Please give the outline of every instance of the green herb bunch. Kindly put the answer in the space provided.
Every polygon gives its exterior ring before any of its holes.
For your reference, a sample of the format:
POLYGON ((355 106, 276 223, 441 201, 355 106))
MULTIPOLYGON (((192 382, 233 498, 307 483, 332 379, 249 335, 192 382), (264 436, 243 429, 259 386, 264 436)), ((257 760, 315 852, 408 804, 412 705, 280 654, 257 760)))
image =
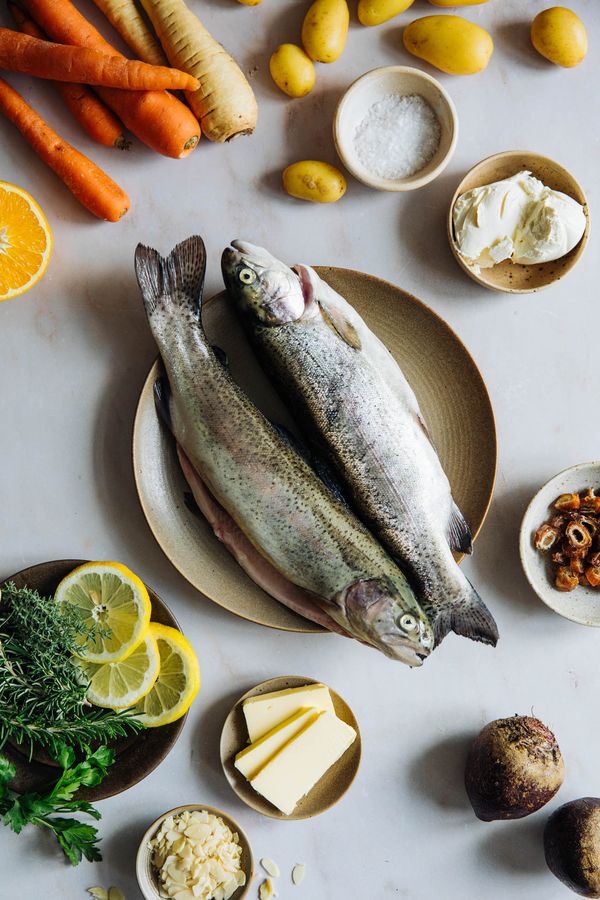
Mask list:
POLYGON ((84 857, 90 861, 101 860, 101 855, 98 846, 99 837, 96 827, 65 815, 82 811, 98 821, 101 817, 100 812, 87 801, 73 799, 76 792, 83 786, 92 787, 100 783, 107 773, 108 768, 114 761, 114 752, 103 745, 92 752, 88 749, 83 761, 76 763, 73 748, 63 746, 56 757, 63 770, 57 782, 42 793, 32 792, 19 795, 9 788, 9 784, 16 774, 15 766, 4 756, 0 756, 0 815, 4 823, 18 834, 29 824, 48 829, 56 838, 65 855, 72 865, 77 865, 84 857))
POLYGON ((29 746, 30 754, 36 745, 45 749, 56 759, 66 746, 84 750, 94 741, 103 744, 144 727, 127 712, 117 712, 92 707, 86 700, 88 682, 81 668, 72 655, 77 649, 77 638, 89 633, 71 608, 62 608, 52 599, 42 597, 35 591, 8 583, 2 587, 0 602, 0 748, 10 739, 29 746))

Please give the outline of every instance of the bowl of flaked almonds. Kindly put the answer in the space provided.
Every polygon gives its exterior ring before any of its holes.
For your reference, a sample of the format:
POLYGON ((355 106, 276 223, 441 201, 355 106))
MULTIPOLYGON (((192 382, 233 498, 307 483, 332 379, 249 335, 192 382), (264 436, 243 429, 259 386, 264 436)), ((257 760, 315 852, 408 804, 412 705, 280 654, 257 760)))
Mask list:
POLYGON ((600 627, 600 462, 590 462, 577 465, 563 471, 548 481, 533 498, 524 516, 520 533, 520 556, 525 574, 532 588, 545 604, 560 615, 572 621, 589 626, 600 627))

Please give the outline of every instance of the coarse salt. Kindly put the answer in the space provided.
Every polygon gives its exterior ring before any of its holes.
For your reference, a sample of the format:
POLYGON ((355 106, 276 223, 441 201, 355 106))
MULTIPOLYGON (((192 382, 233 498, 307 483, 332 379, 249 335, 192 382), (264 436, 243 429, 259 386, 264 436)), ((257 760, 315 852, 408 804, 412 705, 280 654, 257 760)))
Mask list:
POLYGON ((361 162, 373 175, 390 180, 411 176, 425 167, 435 154, 440 144, 441 130, 439 120, 429 103, 419 94, 404 95, 388 94, 373 104, 355 130, 354 147, 361 162))

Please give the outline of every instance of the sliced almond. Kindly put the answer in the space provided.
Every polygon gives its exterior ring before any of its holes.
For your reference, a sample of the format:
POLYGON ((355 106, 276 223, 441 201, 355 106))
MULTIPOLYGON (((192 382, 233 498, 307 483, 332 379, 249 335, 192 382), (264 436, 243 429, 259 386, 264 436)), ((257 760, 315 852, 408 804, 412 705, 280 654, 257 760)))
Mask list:
POLYGON ((125 897, 122 891, 118 888, 113 886, 109 888, 108 895, 108 900, 125 900, 125 897))
POLYGON ((273 884, 270 878, 268 878, 260 885, 259 892, 259 900, 271 900, 275 895, 273 884))
POLYGON ((100 886, 95 886, 88 889, 87 890, 88 893, 97 900, 108 900, 108 891, 100 886))
POLYGON ((296 864, 292 871, 292 881, 294 885, 299 885, 303 881, 305 874, 305 864, 296 864))
POLYGON ((270 877, 276 878, 280 876, 280 870, 278 866, 272 859, 266 857, 261 859, 261 865, 270 877))

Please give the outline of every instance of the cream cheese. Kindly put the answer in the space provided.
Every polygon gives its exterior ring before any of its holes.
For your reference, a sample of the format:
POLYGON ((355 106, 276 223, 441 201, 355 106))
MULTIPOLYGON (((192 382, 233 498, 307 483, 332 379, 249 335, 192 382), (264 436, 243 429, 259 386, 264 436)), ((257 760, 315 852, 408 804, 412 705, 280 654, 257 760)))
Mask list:
POLYGON ((519 264, 536 264, 555 260, 567 254, 580 240, 585 230, 586 220, 583 207, 566 194, 550 189, 526 170, 511 177, 469 191, 459 197, 453 209, 453 220, 456 243, 459 251, 466 261, 475 268, 488 268, 507 259, 519 264))

